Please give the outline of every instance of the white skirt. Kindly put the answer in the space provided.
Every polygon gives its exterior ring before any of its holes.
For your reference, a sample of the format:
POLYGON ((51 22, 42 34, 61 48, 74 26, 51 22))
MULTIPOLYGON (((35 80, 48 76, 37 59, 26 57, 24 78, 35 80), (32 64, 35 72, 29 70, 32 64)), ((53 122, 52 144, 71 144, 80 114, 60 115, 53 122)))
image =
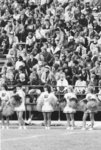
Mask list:
POLYGON ((20 112, 21 111, 25 111, 25 104, 23 102, 19 107, 15 107, 15 111, 20 112))
POLYGON ((42 112, 53 112, 54 110, 52 106, 48 103, 44 103, 44 105, 42 107, 42 112))
POLYGON ((66 105, 63 111, 65 113, 75 113, 76 111, 77 110, 70 107, 67 105, 66 105))

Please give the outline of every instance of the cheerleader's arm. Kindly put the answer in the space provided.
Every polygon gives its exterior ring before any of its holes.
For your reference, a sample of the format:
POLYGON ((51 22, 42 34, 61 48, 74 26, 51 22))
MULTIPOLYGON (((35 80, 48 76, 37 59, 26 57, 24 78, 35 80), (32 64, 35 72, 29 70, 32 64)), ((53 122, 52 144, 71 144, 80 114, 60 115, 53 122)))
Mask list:
POLYGON ((7 100, 6 104, 9 104, 11 99, 11 95, 8 93, 7 92, 7 96, 8 102, 7 100))
POLYGON ((81 100, 80 99, 80 103, 85 101, 89 101, 85 98, 81 100))
POLYGON ((100 102, 101 102, 101 98, 100 100, 99 97, 97 95, 97 93, 95 98, 97 103, 100 102))
POLYGON ((101 92, 97 93, 96 94, 96 95, 98 99, 98 101, 100 101, 101 103, 101 92))

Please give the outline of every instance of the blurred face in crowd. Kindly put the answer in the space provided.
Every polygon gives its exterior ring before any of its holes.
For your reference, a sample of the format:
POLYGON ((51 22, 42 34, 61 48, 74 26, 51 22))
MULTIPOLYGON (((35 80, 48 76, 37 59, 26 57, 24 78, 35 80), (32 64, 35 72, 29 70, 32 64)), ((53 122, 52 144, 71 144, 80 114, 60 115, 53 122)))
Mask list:
POLYGON ((30 55, 30 59, 33 60, 33 55, 30 55))
POLYGON ((48 72, 49 72, 49 68, 45 68, 45 71, 48 72))
POLYGON ((41 50, 42 53, 45 53, 46 51, 45 47, 44 49, 43 47, 41 50))
POLYGON ((45 23, 46 28, 49 28, 50 26, 50 24, 48 20, 46 20, 45 23))
POLYGON ((16 91, 19 91, 21 88, 22 87, 16 87, 16 91))
POLYGON ((30 39, 33 38, 33 34, 30 32, 28 35, 28 36, 30 39))
POLYGON ((60 77, 60 79, 62 82, 65 78, 65 75, 63 73, 60 77))
POLYGON ((23 49, 22 45, 19 44, 19 50, 22 51, 23 49))

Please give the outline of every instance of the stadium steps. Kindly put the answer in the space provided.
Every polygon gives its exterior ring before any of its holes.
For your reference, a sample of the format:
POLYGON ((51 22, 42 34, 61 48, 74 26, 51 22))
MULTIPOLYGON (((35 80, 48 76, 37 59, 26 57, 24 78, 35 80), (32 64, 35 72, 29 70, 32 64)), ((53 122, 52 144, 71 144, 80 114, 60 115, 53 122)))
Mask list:
POLYGON ((0 73, 1 73, 2 68, 6 60, 6 55, 5 54, 1 54, 0 52, 0 73))

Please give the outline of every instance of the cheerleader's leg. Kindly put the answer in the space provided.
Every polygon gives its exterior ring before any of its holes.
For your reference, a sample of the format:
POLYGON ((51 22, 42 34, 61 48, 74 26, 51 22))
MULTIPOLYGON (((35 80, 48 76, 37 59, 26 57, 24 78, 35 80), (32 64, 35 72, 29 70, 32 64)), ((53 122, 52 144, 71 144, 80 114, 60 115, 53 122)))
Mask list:
POLYGON ((91 112, 90 115, 91 127, 93 130, 94 122, 94 112, 91 112))
POLYGON ((67 125, 68 130, 70 127, 70 114, 68 113, 66 113, 67 125))
POLYGON ((44 121, 45 127, 46 129, 47 127, 47 113, 45 112, 43 112, 44 121))
POLYGON ((75 126, 74 121, 74 113, 70 113, 70 116, 72 128, 73 130, 75 126))
POLYGON ((2 120, 1 118, 2 122, 2 129, 4 129, 5 123, 5 118, 2 114, 2 120))
POLYGON ((7 125, 7 130, 9 127, 9 117, 6 117, 7 125))
POLYGON ((47 113, 48 125, 48 130, 50 128, 51 124, 51 117, 52 113, 50 112, 47 113))
POLYGON ((23 119, 23 111, 19 111, 21 112, 18 112, 18 116, 19 126, 22 127, 20 126, 25 126, 25 123, 23 119))
POLYGON ((88 113, 86 112, 84 112, 83 119, 83 128, 86 129, 86 120, 88 116, 88 113))
POLYGON ((19 125, 20 127, 21 125, 19 118, 19 112, 16 112, 19 125))
POLYGON ((25 124, 23 118, 23 111, 22 111, 20 112, 19 113, 19 119, 21 123, 22 126, 26 125, 25 124))

